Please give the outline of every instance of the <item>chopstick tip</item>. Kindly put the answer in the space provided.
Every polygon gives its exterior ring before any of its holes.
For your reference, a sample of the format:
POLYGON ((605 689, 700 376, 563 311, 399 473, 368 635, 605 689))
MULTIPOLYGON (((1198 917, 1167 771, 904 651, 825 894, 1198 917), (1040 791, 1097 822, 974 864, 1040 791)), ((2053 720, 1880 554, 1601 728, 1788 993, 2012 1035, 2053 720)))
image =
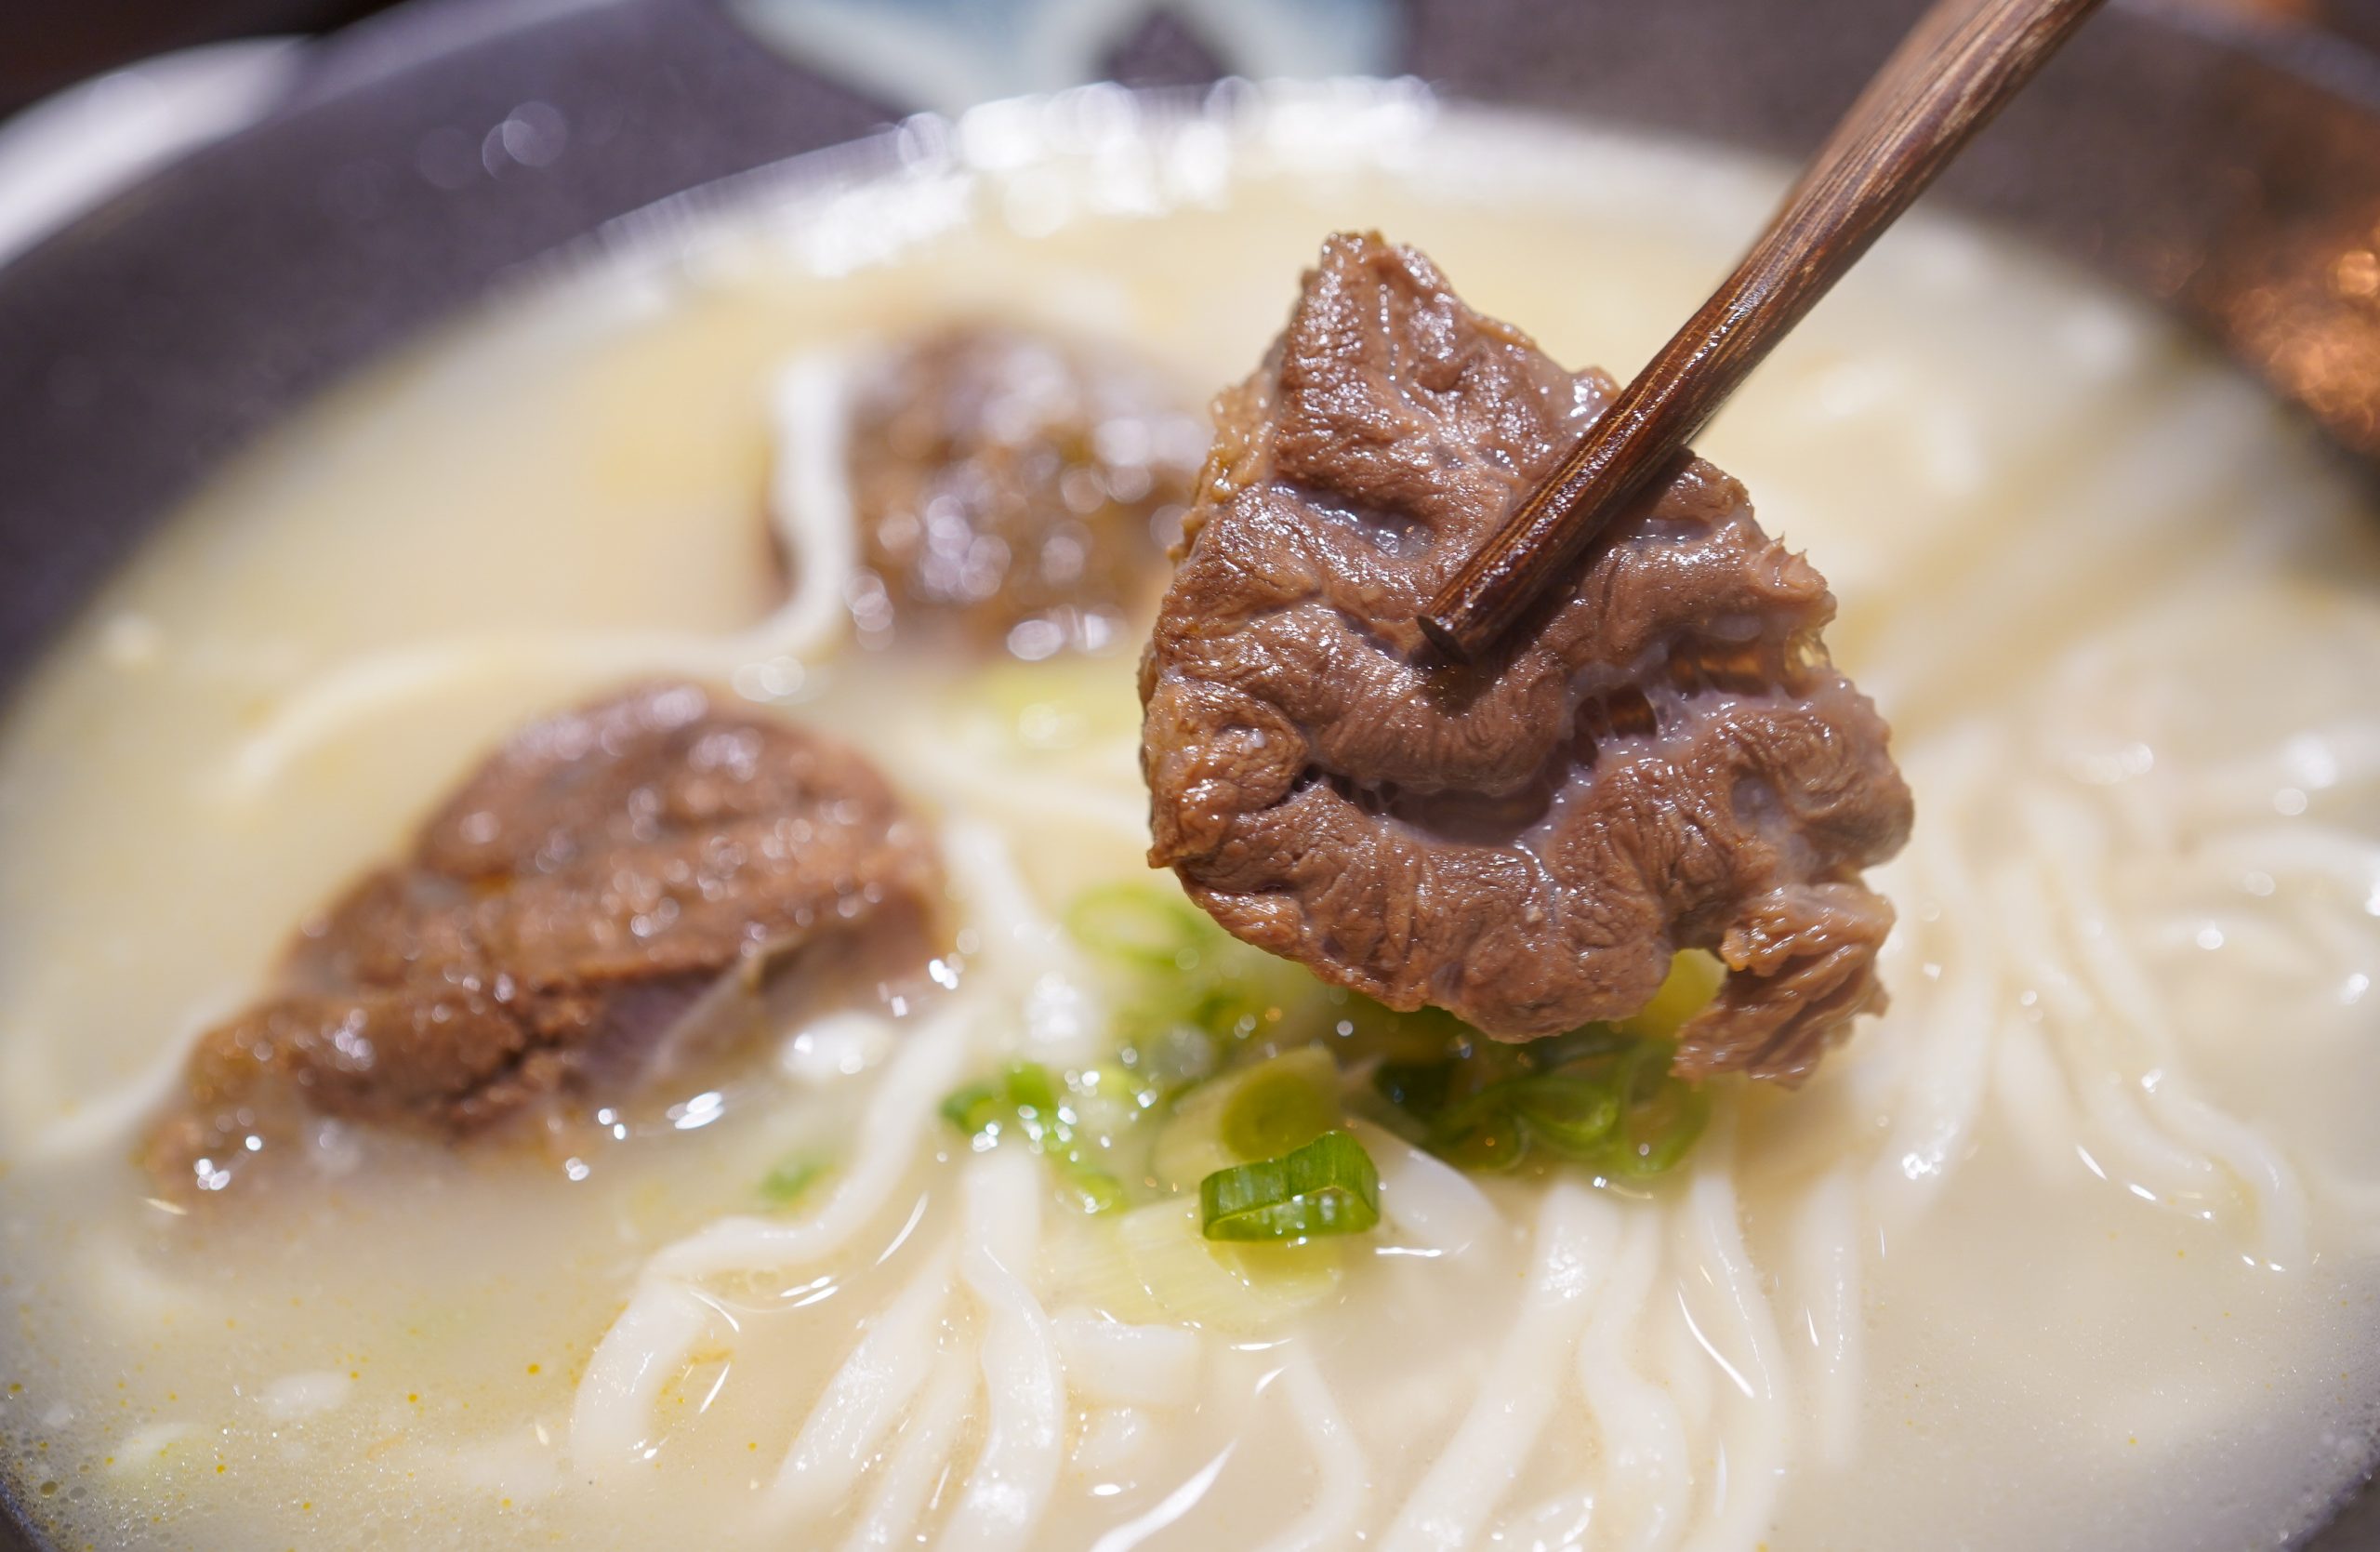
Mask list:
POLYGON ((1452 626, 1431 612, 1425 611, 1415 616, 1415 623, 1421 633, 1445 660, 1452 664, 1461 665, 1469 663, 1472 656, 1452 626))

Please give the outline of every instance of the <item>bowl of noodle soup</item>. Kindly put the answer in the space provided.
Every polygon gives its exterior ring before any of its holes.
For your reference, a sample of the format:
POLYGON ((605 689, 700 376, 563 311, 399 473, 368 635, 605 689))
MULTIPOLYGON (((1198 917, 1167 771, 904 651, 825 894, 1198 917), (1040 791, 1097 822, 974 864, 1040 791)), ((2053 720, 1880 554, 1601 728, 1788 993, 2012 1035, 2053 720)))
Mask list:
POLYGON ((1128 358, 1159 408, 1108 414, 1105 500, 1178 524, 1161 481, 1204 453, 1203 397, 1260 357, 1321 233, 1375 227, 1426 249, 1482 309, 1623 376, 1703 294, 1903 18, 1862 0, 1791 27, 1756 5, 1413 7, 1382 74, 1263 84, 1110 82, 934 113, 780 63, 707 7, 645 1, 463 33, 436 7, 336 43, 299 102, 0 272, 0 482, 11 709, 0 730, 0 1219, 17 1327, 1 1341, 0 1458, 22 1545, 1096 1547, 2367 1546, 2380 1231, 2370 988, 2380 969, 2380 554, 2369 476, 2380 419, 2380 112, 2313 79, 2303 36, 2135 7, 2109 12, 1764 370, 1700 444, 1832 581, 1831 650, 1887 713, 1921 818, 1878 882, 1900 911, 1879 967, 1893 1002, 1793 1094, 1719 1080, 1695 1151, 1659 1180, 1455 1169, 1363 1099, 1347 1122, 1379 1171, 1380 1228, 1311 1256, 1209 1254, 1178 1195, 1104 1201, 1068 1135, 1012 1147, 959 1116, 1033 1072, 1063 1082, 1069 1126, 1123 1134, 1115 1086, 1157 1060, 1150 999, 1224 997, 1271 1063, 1329 1048, 1355 1090, 1403 1050, 1336 993, 1240 958, 1150 876, 1133 671, 1148 599, 1002 617, 985 642, 909 631, 895 563, 855 515, 874 501, 852 441, 909 341, 988 326, 1128 358), (310 1121, 302 1182, 193 1202, 131 1161, 195 1042, 272 982, 284 944, 524 724, 636 684, 684 681, 738 716, 791 720, 871 762, 933 856, 945 932, 924 974, 826 1010, 771 1010, 758 1047, 500 1153, 310 1121))

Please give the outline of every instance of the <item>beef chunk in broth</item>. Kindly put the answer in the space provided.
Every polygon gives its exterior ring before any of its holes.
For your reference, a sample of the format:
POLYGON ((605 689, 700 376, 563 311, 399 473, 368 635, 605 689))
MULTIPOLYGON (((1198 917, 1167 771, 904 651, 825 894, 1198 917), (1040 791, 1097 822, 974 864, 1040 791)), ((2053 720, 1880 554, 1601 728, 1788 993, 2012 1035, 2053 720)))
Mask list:
POLYGON ((756 991, 761 979, 842 982, 854 974, 903 974, 923 962, 940 877, 927 838, 874 769, 854 752, 781 721, 714 705, 701 688, 662 683, 529 725, 485 763, 421 829, 409 858, 369 874, 292 945, 280 992, 203 1036, 188 1066, 186 1094, 149 1135, 145 1162, 168 1188, 220 1189, 251 1157, 296 1135, 310 1116, 400 1125, 451 1139, 563 1101, 623 1094, 738 1021, 695 1016, 756 991))
POLYGON ((1633 1013, 1649 1001, 1678 948, 1715 949, 1730 970, 1718 999, 1684 1029, 1675 1069, 1799 1081, 1855 1015, 1883 1005, 1871 963, 1893 914, 1858 876, 1904 843, 1912 812, 1877 711, 1829 661, 1819 636, 1835 605, 1819 573, 1757 526, 1742 486, 1706 461, 1688 458, 1612 525, 1569 592, 1540 609, 1488 665, 1461 670, 1434 661, 1412 617, 1614 394, 1606 375, 1566 372, 1517 330, 1470 312, 1426 257, 1368 235, 1330 238, 1281 337, 1254 376, 1218 401, 1219 431, 1143 670, 1144 762, 1153 800, 1153 862, 1174 867, 1195 897, 1235 935, 1402 1009, 1437 1003, 1499 1039, 1526 1040, 1633 1013))
POLYGON ((863 640, 880 641, 916 622, 953 618, 978 643, 1038 659, 1069 648, 1096 650, 1119 639, 1123 619, 1147 604, 1161 577, 1163 553, 1177 535, 1207 437, 1150 371, 1131 360, 1001 325, 960 325, 932 334, 862 369, 852 391, 848 471, 865 553, 853 607, 863 640))

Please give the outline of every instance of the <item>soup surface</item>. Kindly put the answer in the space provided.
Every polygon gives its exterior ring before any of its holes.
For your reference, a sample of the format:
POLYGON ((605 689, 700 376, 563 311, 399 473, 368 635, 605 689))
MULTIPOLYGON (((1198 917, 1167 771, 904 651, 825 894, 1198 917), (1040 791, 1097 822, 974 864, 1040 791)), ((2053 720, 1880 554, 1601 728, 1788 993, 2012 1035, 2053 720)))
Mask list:
POLYGON ((1107 91, 1002 106, 641 219, 276 431, 156 537, 21 695, 0 749, 0 1435, 31 1513, 73 1546, 1265 1548, 2226 1548, 2285 1538, 2369 1459, 2380 1323, 2380 1056, 2368 1000, 2380 960, 2380 564, 2354 489, 2252 388, 2127 301, 1946 219, 1907 222, 1779 352, 1702 443, 1840 595, 1832 651, 1888 714, 1919 810, 1913 842, 1877 880, 1901 913, 1883 970, 1894 1002, 1795 1094, 1719 1081, 1708 1134, 1674 1175, 1624 1189, 1560 1170, 1467 1177, 1374 1129, 1384 1226, 1298 1264, 1215 1269, 1172 1204, 1087 1216, 1048 1162, 1012 1146, 978 1150, 936 1114, 946 1094, 1020 1057, 1091 1073, 1122 1041, 1115 977, 1066 922, 1084 893, 1146 879, 1132 622, 1104 651, 990 656, 854 643, 832 428, 838 374, 876 341, 984 315, 1135 347, 1197 400, 1257 360, 1325 232, 1372 227, 1428 250, 1476 306, 1624 378, 1702 296, 1780 190, 1778 171, 1717 153, 1484 116, 1390 86, 1227 94, 1183 113, 1107 91), (661 674, 698 678, 858 745, 935 827, 959 927, 933 996, 776 1032, 768 1054, 726 1081, 606 1116, 598 1140, 506 1150, 325 1134, 320 1177, 197 1204, 156 1193, 130 1159, 192 1037, 267 984, 290 927, 380 859, 509 728, 554 707, 661 674))

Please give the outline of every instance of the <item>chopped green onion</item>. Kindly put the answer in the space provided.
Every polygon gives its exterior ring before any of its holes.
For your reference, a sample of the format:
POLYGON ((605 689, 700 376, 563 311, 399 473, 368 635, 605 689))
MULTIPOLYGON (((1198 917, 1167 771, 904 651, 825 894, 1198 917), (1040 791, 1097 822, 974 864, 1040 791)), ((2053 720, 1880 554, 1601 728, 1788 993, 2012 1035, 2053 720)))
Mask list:
POLYGON ((1032 664, 1007 658, 982 672, 953 683, 953 715, 988 714, 1004 736, 1029 756, 1062 753, 1105 740, 1137 740, 1143 714, 1129 674, 1118 679, 1111 664, 1100 659, 1064 655, 1032 664))
POLYGON ((960 1134, 973 1137, 987 1132, 996 1132, 1004 1108, 1002 1086, 987 1081, 966 1086, 946 1096, 940 1107, 941 1113, 960 1134))
POLYGON ((1107 1171, 1084 1161, 1079 1148, 1051 1156, 1058 1175, 1072 1194, 1078 1208, 1087 1214, 1099 1214, 1122 1206, 1126 1200, 1126 1192, 1122 1182, 1107 1171))
POLYGON ((1221 1116, 1220 1135, 1224 1146, 1243 1160, 1265 1159, 1286 1153, 1333 1128, 1340 1121, 1335 1094, 1316 1082, 1308 1072, 1270 1063, 1231 1096, 1221 1116))
POLYGON ((1152 1106, 1215 1075, 1224 1056, 1218 1041, 1204 1029, 1145 1008, 1125 1011, 1120 1021, 1133 1031, 1118 1057, 1152 1093, 1152 1106))
POLYGON ((830 1171, 831 1165, 825 1160, 809 1155, 787 1159, 770 1171, 760 1183, 759 1194, 771 1207, 783 1208, 792 1205, 830 1171))
POLYGON ((998 1079, 969 1085, 949 1094, 941 1105, 941 1114, 980 1151, 998 1145, 1004 1136, 1015 1135, 1046 1158, 1085 1212, 1097 1213, 1123 1204, 1126 1188, 1114 1174, 1093 1161, 1096 1147, 1080 1134, 1080 1120, 1064 1081, 1039 1062, 1010 1063, 998 1079))
POLYGON ((1009 1131, 1016 1132, 1038 1148, 1062 1132, 1071 1132, 1075 1118, 1063 1094, 1060 1081, 1043 1064, 1015 1061, 1003 1069, 998 1078, 966 1086, 945 1097, 940 1111, 954 1127, 986 1147, 1009 1131))
POLYGON ((1296 1012, 1318 1012, 1324 989, 1307 974, 1233 938, 1183 895, 1165 883, 1137 882, 1096 887, 1077 897, 1065 914, 1068 930, 1078 942, 1104 960, 1117 977, 1117 1022, 1125 1034, 1126 1059, 1165 1095, 1223 1069, 1238 1043, 1276 1030, 1296 1012))
POLYGON ((1195 969, 1202 939, 1217 930, 1188 899, 1151 885, 1120 883, 1092 888, 1077 897, 1066 913, 1065 925, 1076 940, 1093 951, 1152 968, 1195 969))
POLYGON ((1198 1084, 1179 1096, 1152 1147, 1149 1164, 1158 1182, 1179 1188, 1192 1189, 1209 1174, 1228 1166, 1277 1157, 1340 1124, 1339 1073, 1329 1051, 1307 1044, 1198 1084))
POLYGON ((1621 1102, 1616 1131, 1602 1149, 1597 1161, 1608 1174, 1645 1179, 1664 1173, 1681 1161, 1703 1130, 1709 1116, 1709 1098, 1701 1088, 1669 1075, 1670 1046, 1649 1041, 1623 1065, 1619 1087, 1621 1102))
POLYGON ((1005 1097, 1023 1133, 1037 1148, 1069 1138, 1075 1117, 1061 1096, 1058 1081, 1048 1068, 1038 1063, 1022 1062, 1012 1064, 1008 1070, 1005 1097))
POLYGON ((1379 1222, 1377 1172, 1370 1158, 1350 1134, 1333 1130, 1280 1157, 1219 1170, 1200 1182, 1202 1232, 1209 1240, 1280 1241, 1367 1231, 1379 1222))
POLYGON ((1551 1073, 1512 1081, 1508 1085, 1508 1105, 1532 1142, 1572 1160, 1589 1160, 1608 1137, 1620 1118, 1621 1103, 1610 1085, 1587 1078, 1551 1073))
POLYGON ((1425 1144, 1432 1151, 1461 1168, 1480 1173, 1498 1172, 1517 1166, 1525 1153, 1527 1140, 1501 1085, 1494 1085, 1461 1101, 1436 1117, 1425 1144))
POLYGON ((1134 1114, 1153 1109, 1165 1095, 1165 1090, 1143 1070, 1136 1054, 1127 1050, 1115 1065, 1104 1065, 1091 1069, 1082 1076, 1084 1083, 1100 1094, 1134 1114))
POLYGON ((1620 1023, 1623 1033, 1640 1038, 1674 1041, 1682 1026, 1713 999, 1726 975, 1726 967, 1715 956, 1700 949, 1685 949, 1674 954, 1664 980, 1646 1005, 1620 1023))
POLYGON ((1085 1226, 1087 1231, 1056 1238, 1049 1248, 1051 1275, 1075 1299, 1131 1322, 1184 1322, 1236 1335, 1263 1334, 1332 1294, 1342 1281, 1349 1243, 1336 1237, 1281 1242, 1211 1240, 1202 1234, 1200 1206, 1196 1191, 1104 1216, 1085 1226))
POLYGON ((1428 1064, 1388 1064, 1375 1070, 1374 1086, 1404 1120, 1406 1134, 1442 1159, 1474 1173, 1514 1168, 1537 1148, 1610 1177, 1648 1178, 1676 1166, 1699 1136, 1708 1118, 1708 1098, 1699 1088, 1669 1074, 1674 1048, 1667 1041, 1628 1036, 1618 1027, 1598 1024, 1518 1050, 1482 1042, 1464 1055, 1428 1064))

